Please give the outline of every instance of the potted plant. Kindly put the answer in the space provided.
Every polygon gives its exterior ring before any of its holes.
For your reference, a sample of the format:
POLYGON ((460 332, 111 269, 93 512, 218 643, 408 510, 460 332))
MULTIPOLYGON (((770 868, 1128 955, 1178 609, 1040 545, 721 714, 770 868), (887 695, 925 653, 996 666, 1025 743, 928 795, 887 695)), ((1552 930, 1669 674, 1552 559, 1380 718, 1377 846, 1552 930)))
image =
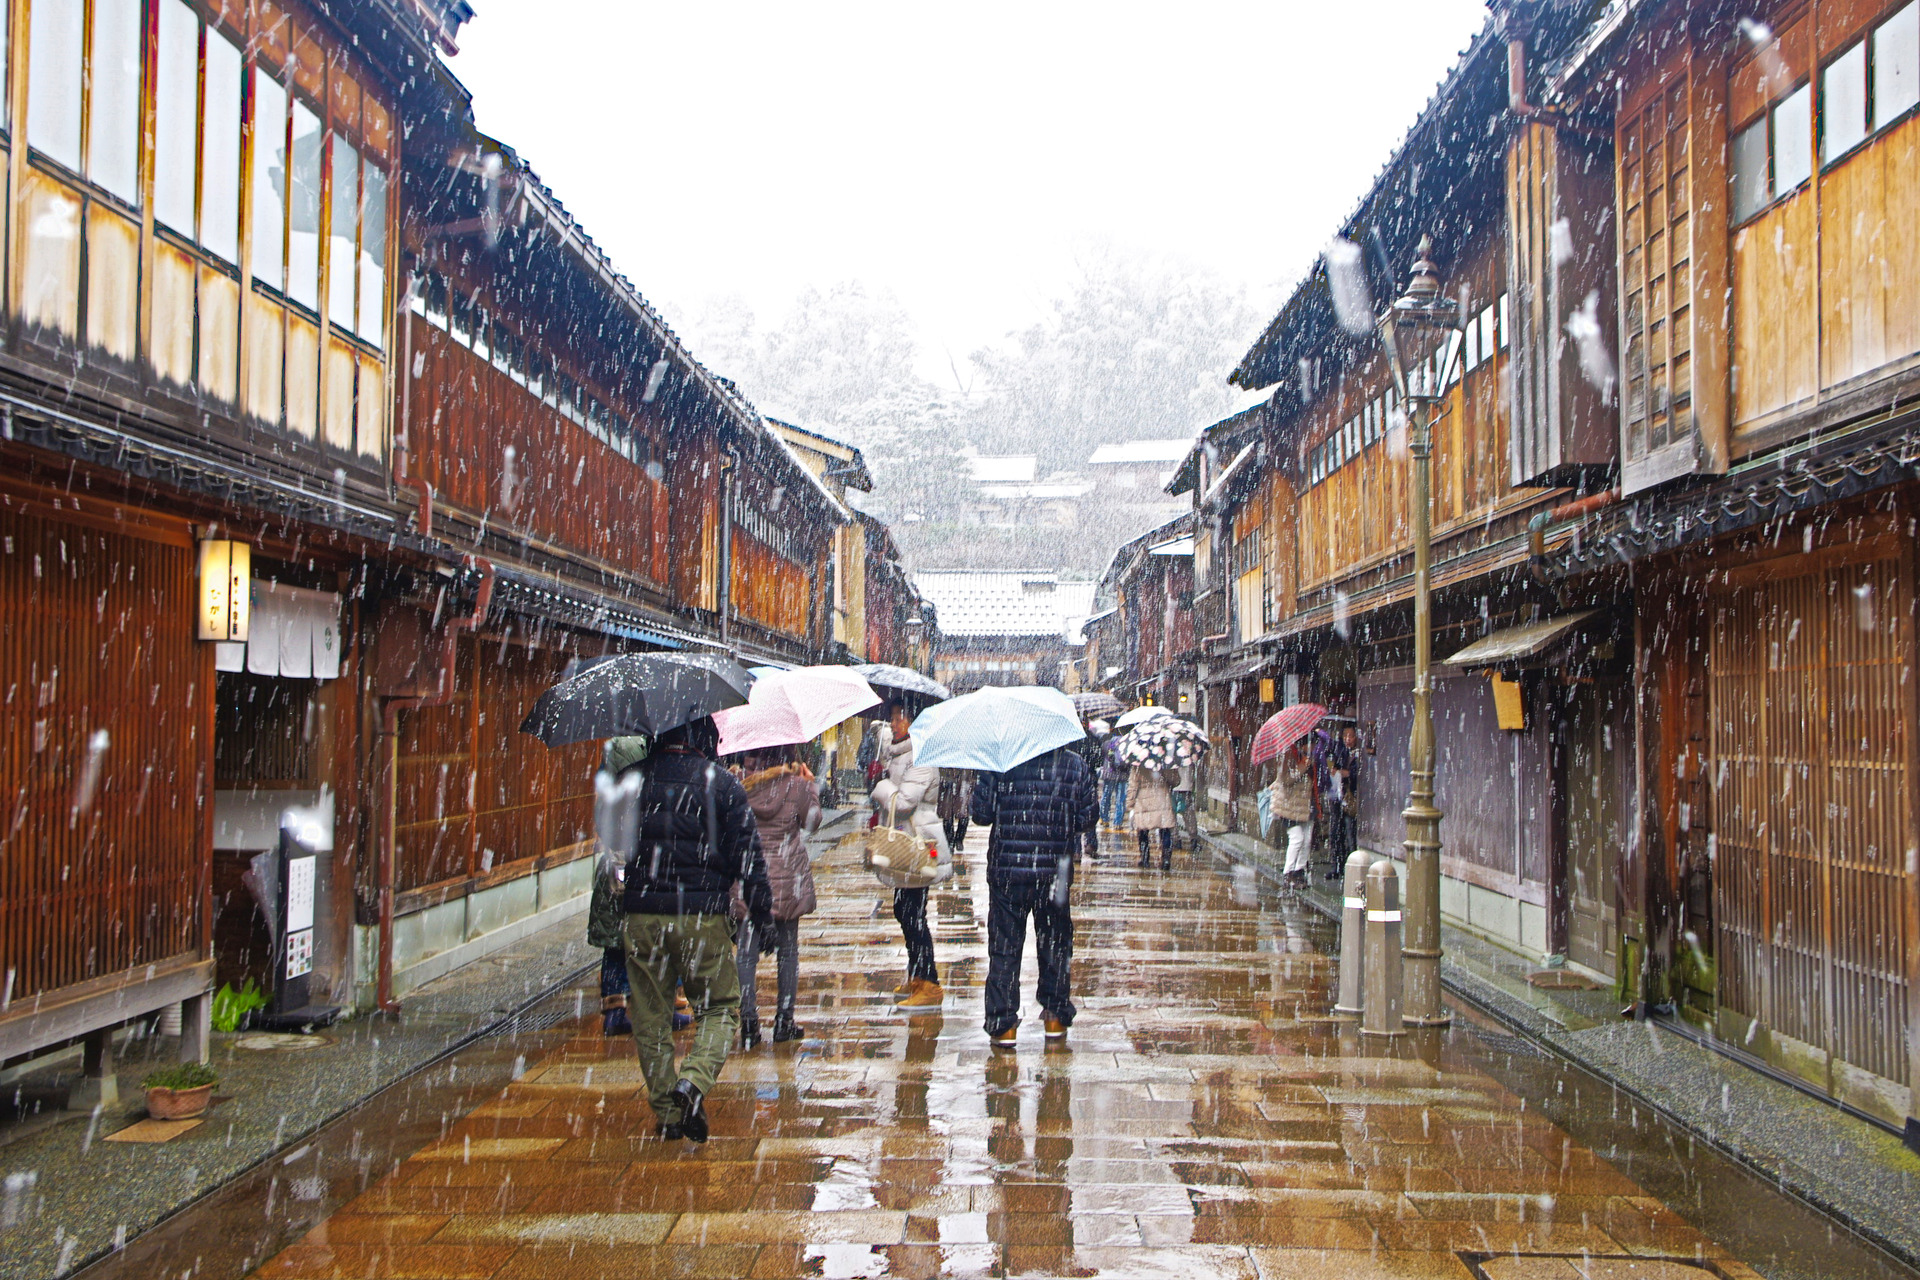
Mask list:
POLYGON ((176 1064, 153 1072, 143 1080, 149 1116, 156 1119, 175 1120, 197 1117, 207 1110, 217 1077, 211 1065, 194 1062, 176 1064))

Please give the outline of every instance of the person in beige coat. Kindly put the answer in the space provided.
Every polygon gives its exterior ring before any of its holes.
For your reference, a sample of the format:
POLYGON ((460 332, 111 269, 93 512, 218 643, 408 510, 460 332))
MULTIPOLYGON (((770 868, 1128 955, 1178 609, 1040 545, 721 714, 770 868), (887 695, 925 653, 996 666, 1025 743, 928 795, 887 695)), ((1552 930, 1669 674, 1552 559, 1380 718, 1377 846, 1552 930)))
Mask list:
POLYGON ((1298 884, 1305 883, 1314 824, 1314 768, 1306 743, 1302 741, 1295 744, 1282 755, 1270 793, 1271 811, 1275 819, 1287 824, 1288 844, 1283 878, 1298 884))
POLYGON ((1132 825, 1139 843, 1141 868, 1151 867, 1150 841, 1152 832, 1159 831, 1162 853, 1161 870, 1171 870, 1175 818, 1170 784, 1164 771, 1137 764, 1131 768, 1128 783, 1128 795, 1131 807, 1132 825))
MULTIPOLYGON (((909 730, 911 719, 904 705, 890 704, 887 721, 876 726, 879 761, 884 765, 885 776, 874 784, 870 796, 877 820, 912 835, 932 852, 936 883, 952 878, 952 853, 936 808, 940 771, 933 767, 916 765, 909 730)), ((928 888, 923 882, 905 883, 892 872, 876 870, 877 877, 894 891, 894 915, 902 930, 908 957, 907 983, 897 994, 899 1008, 910 1011, 939 1009, 945 1000, 938 978, 931 931, 927 919, 928 888)))

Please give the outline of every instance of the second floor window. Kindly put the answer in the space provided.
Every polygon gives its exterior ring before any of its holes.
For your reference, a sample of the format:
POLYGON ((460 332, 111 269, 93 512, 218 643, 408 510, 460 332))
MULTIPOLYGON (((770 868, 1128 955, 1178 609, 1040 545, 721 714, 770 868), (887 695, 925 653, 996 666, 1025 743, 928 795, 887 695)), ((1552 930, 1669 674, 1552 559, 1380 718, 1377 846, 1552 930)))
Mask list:
POLYGON ((1804 84, 1773 104, 1760 117, 1734 134, 1731 151, 1730 179, 1733 221, 1745 222, 1810 179, 1813 169, 1812 85, 1804 84))
POLYGON ((1902 119, 1920 103, 1920 0, 1911 1, 1826 65, 1821 72, 1821 163, 1835 162, 1876 133, 1902 119))
POLYGON ((90 19, 84 0, 37 0, 30 12, 28 143, 44 157, 89 180, 128 204, 137 204, 141 74, 141 0, 94 0, 90 19))

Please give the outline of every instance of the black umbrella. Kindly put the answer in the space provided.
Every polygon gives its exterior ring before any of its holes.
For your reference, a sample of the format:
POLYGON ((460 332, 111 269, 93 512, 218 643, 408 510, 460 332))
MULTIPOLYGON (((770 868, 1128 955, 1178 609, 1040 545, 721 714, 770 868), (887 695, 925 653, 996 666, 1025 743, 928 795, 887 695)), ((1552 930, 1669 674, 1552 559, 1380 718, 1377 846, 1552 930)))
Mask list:
POLYGON ((554 748, 569 743, 634 734, 656 736, 722 709, 745 704, 753 676, 727 655, 624 654, 595 664, 543 692, 520 728, 554 748))

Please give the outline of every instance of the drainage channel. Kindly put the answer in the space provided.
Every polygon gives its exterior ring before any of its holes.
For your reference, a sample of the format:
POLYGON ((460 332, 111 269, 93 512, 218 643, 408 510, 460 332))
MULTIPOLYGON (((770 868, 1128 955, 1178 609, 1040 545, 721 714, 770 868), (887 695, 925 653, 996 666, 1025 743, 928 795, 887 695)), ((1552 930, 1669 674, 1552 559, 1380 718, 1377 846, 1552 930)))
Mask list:
POLYGON ((568 1041, 585 1006, 577 987, 597 970, 597 963, 573 973, 492 1024, 479 1028, 415 1071, 351 1107, 287 1149, 275 1153, 75 1274, 83 1280, 151 1280, 158 1277, 198 1278, 243 1276, 294 1242, 421 1149, 441 1139, 453 1124, 500 1092, 532 1062, 568 1041))

